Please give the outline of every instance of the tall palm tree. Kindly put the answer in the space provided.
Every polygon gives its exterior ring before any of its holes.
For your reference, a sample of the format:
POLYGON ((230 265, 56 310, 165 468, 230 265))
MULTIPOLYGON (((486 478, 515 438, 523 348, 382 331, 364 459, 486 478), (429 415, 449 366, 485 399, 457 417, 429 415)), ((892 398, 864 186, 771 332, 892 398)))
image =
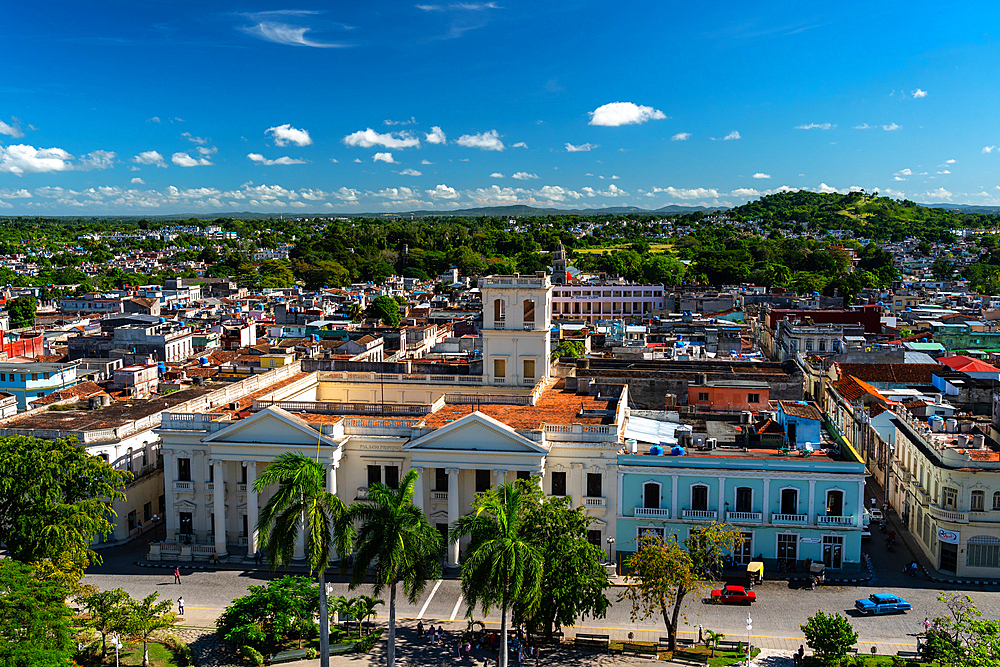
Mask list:
POLYGON ((305 553, 311 575, 317 572, 320 598, 320 666, 329 666, 329 619, 325 575, 334 546, 342 557, 350 551, 354 530, 345 505, 338 497, 325 491, 325 465, 304 455, 290 452, 281 455, 264 470, 254 483, 254 490, 259 493, 272 484, 278 484, 278 489, 261 511, 257 527, 260 535, 260 547, 265 557, 274 567, 279 564, 286 565, 292 560, 299 529, 304 531, 305 553))
POLYGON ((150 663, 148 653, 148 641, 153 634, 162 629, 172 627, 176 621, 176 614, 172 611, 173 603, 170 599, 157 602, 160 593, 153 592, 141 600, 128 600, 126 609, 127 617, 124 623, 125 628, 135 641, 141 641, 143 645, 143 667, 149 667, 150 663))
POLYGON ((378 598, 385 589, 389 588, 389 614, 387 656, 388 667, 394 667, 395 655, 395 616, 397 584, 401 581, 408 600, 414 605, 430 580, 440 577, 439 555, 441 542, 441 535, 428 521, 423 511, 411 503, 418 471, 410 469, 395 489, 380 483, 373 484, 369 487, 367 500, 355 502, 349 510, 350 518, 361 523, 357 533, 355 562, 351 589, 355 588, 365 582, 367 571, 373 570, 373 595, 378 598))
POLYGON ((459 518, 450 529, 450 540, 454 542, 466 536, 471 537, 461 568, 463 595, 471 609, 480 604, 484 614, 488 614, 491 608, 499 606, 501 613, 501 643, 499 667, 507 667, 507 635, 508 613, 515 601, 523 602, 528 609, 540 599, 543 568, 543 557, 537 548, 522 536, 521 529, 526 516, 528 497, 514 484, 506 483, 479 496, 476 501, 472 513, 459 518))

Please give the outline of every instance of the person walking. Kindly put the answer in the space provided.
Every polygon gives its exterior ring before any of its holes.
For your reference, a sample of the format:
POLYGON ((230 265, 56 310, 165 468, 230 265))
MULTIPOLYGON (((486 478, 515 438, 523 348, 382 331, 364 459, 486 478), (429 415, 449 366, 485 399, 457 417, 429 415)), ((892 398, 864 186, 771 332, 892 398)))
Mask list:
POLYGON ((183 596, 182 596, 178 598, 177 602, 179 611, 179 615, 183 616, 184 614, 184 600, 183 596))
POLYGON ((180 584, 181 582, 181 576, 180 572, 179 567, 175 567, 174 574, 174 583, 176 584, 180 584))
POLYGON ((417 628, 417 637, 422 639, 424 630, 422 620, 418 620, 417 628))

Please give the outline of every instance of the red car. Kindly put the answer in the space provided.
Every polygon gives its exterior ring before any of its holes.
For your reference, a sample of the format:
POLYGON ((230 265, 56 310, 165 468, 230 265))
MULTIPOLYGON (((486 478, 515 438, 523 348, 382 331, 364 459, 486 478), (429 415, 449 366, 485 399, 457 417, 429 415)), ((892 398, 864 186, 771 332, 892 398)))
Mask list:
POLYGON ((727 586, 721 590, 713 590, 711 594, 713 602, 717 602, 749 605, 756 600, 756 594, 752 591, 747 591, 743 586, 727 586))

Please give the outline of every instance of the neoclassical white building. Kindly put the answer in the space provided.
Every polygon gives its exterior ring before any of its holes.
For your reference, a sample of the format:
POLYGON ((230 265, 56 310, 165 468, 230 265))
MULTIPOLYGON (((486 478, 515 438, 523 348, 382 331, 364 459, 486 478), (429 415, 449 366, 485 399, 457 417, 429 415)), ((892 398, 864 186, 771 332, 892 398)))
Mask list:
MULTIPOLYGON (((514 276, 487 277, 482 284, 484 311, 484 376, 403 375, 325 371, 301 372, 242 400, 205 413, 165 413, 159 430, 165 462, 167 542, 151 545, 150 558, 178 559, 253 554, 258 546, 254 526, 273 489, 256 494, 252 485, 263 469, 280 454, 291 451, 317 457, 327 468, 327 488, 347 503, 363 498, 374 481, 394 485, 411 468, 420 472, 414 501, 441 531, 470 509, 476 494, 504 481, 534 477, 546 494, 569 496, 591 516, 590 539, 599 545, 616 532, 618 460, 629 407, 627 385, 600 386, 574 378, 552 379, 548 360, 552 289, 547 276, 514 276)), ((458 564, 461 545, 448 546, 447 564, 458 564)))

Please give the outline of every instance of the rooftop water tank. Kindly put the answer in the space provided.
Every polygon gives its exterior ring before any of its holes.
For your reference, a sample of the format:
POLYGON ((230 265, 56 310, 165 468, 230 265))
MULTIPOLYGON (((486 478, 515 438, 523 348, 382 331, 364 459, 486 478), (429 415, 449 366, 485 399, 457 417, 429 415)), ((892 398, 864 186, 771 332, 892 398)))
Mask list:
POLYGON ((670 456, 684 456, 685 452, 684 448, 678 445, 674 445, 671 449, 670 456))
POLYGON ((630 454, 637 454, 637 441, 634 439, 626 439, 625 444, 627 449, 630 454))
POLYGON ((655 456, 663 456, 663 448, 658 445, 654 445, 650 447, 649 454, 655 456))

